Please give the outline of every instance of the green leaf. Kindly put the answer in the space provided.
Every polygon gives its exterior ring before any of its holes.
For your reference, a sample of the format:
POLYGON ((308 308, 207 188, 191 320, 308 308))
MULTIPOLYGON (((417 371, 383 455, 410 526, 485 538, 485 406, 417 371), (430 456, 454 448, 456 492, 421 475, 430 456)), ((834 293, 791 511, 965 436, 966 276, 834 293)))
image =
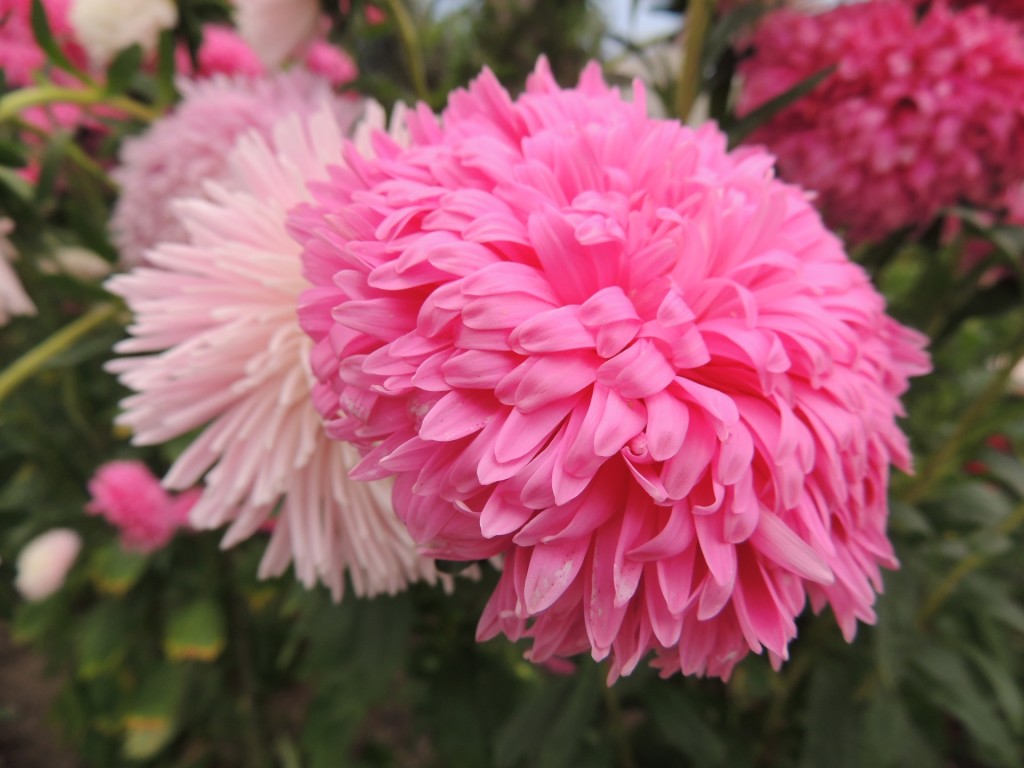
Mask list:
POLYGON ((40 0, 32 0, 31 13, 31 25, 35 41, 44 52, 52 64, 82 80, 83 76, 64 54, 55 39, 48 19, 46 10, 40 0))
POLYGON ((120 51, 107 70, 107 77, 105 89, 108 94, 118 94, 127 90, 139 69, 143 56, 142 49, 137 43, 120 51))
POLYGON ((660 681, 648 691, 646 702, 653 720, 665 742, 688 757, 692 764, 712 768, 726 765, 726 747, 719 734, 706 722, 697 698, 677 683, 660 681))
POLYGON ((119 665, 126 652, 129 637, 126 631, 126 613, 120 601, 108 600, 100 603, 84 617, 78 640, 78 677, 88 680, 96 678, 115 670, 119 665))
POLYGON ((0 166, 12 168, 23 168, 27 163, 27 155, 23 145, 12 141, 0 140, 0 166))
POLYGON ((812 91, 836 70, 834 65, 815 73, 778 96, 768 101, 731 125, 727 131, 730 139, 730 146, 735 146, 739 144, 756 129, 812 91))
POLYGON ((112 542, 95 551, 90 559, 89 572, 93 581, 100 592, 119 596, 125 594, 134 586, 145 571, 149 559, 145 554, 125 551, 118 543, 112 542))
POLYGON ((860 753, 861 726, 856 708, 851 705, 858 682, 852 669, 836 662, 820 659, 811 677, 806 708, 804 714, 804 740, 800 764, 801 768, 818 768, 825 765, 831 768, 861 768, 860 753))
POLYGON ((991 758, 999 764, 1011 768, 1019 767, 1019 754, 1013 738, 1002 719, 994 708, 987 692, 982 690, 967 665, 965 658, 948 648, 933 647, 924 649, 913 660, 916 669, 920 671, 925 692, 933 705, 961 722, 968 733, 991 758))
POLYGON ((126 710, 122 722, 124 730, 123 751, 125 757, 134 760, 148 760, 159 754, 175 735, 179 724, 179 716, 185 688, 186 673, 181 667, 164 664, 151 671, 135 692, 126 710))
POLYGON ((990 654, 972 646, 966 649, 966 654, 990 686, 1003 713, 1014 732, 1019 735, 1024 734, 1024 695, 1017 683, 1012 670, 1002 667, 990 654))
POLYGON ((11 629, 12 639, 17 643, 32 643, 40 640, 52 632, 59 631, 67 620, 69 607, 65 596, 59 593, 48 599, 34 602, 26 602, 18 605, 15 612, 11 629))
POLYGON ((216 659, 223 650, 226 643, 226 634, 225 621, 219 605, 212 599, 199 599, 175 611, 169 618, 164 637, 164 650, 169 659, 177 661, 190 660, 207 662, 216 659))
POLYGON ((917 768, 938 768, 944 761, 927 738, 915 727, 900 698, 889 691, 882 690, 876 692, 868 704, 863 726, 864 746, 863 765, 873 768, 903 768, 908 765, 917 768))

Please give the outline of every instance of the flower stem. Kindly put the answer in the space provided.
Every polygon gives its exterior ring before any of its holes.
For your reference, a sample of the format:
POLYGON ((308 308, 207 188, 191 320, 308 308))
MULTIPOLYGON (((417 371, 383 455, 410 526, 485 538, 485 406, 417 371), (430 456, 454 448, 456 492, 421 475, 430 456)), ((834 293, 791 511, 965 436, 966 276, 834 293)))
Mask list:
POLYGON ((952 463, 965 441, 969 439, 976 428, 1005 395, 1008 383, 1014 368, 1024 357, 1024 340, 1018 340, 1003 364, 977 398, 963 413, 949 437, 936 451, 929 456, 912 482, 901 495, 901 500, 912 505, 925 498, 937 482, 949 472, 952 463))
POLYGON ((120 305, 113 303, 96 305, 90 311, 73 321, 27 352, 0 373, 0 404, 19 386, 38 372, 51 360, 98 327, 115 317, 121 310, 120 305))
MULTIPOLYGON (((985 564, 990 556, 975 551, 961 560, 956 564, 928 597, 917 616, 917 624, 922 627, 926 622, 944 603, 964 578, 973 571, 985 564)), ((1005 535, 1010 534, 1024 522, 1024 504, 1021 504, 1008 516, 1001 521, 994 529, 995 534, 1005 535)))
POLYGON ((29 108, 57 103, 66 103, 86 105, 102 104, 125 113, 130 116, 150 123, 160 116, 160 112, 144 104, 122 95, 109 94, 99 87, 83 88, 72 88, 48 84, 24 88, 12 92, 0 99, 0 122, 10 120, 29 108))
POLYGON ((426 80, 424 59, 419 37, 415 24, 408 10, 402 0, 385 0, 392 15, 398 30, 411 80, 417 98, 425 102, 429 102, 430 94, 426 80))
POLYGON ((702 76, 701 66, 704 41, 710 25, 712 4, 715 0, 689 0, 683 39, 683 62, 676 89, 676 113, 680 120, 685 122, 688 117, 700 91, 702 76))

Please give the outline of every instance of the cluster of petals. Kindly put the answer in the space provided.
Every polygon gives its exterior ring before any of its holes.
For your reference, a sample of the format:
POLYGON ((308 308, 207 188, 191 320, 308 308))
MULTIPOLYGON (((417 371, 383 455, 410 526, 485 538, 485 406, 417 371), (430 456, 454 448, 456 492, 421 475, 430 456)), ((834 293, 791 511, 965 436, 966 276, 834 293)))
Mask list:
POLYGON ((957 12, 940 3, 931 4, 918 19, 915 7, 903 0, 878 0, 847 5, 813 16, 785 10, 766 18, 752 38, 753 54, 741 64, 742 88, 738 111, 747 113, 819 72, 835 68, 815 89, 760 128, 750 137, 776 153, 781 176, 814 191, 827 222, 846 231, 854 241, 876 240, 896 230, 928 224, 947 206, 965 202, 981 207, 996 207, 1010 184, 1024 175, 1024 37, 1018 28, 977 5, 957 12))
MULTIPOLYGON (((229 547, 274 522, 260 574, 277 576, 293 561, 297 577, 309 587, 321 580, 340 599, 347 574, 357 595, 395 593, 414 580, 437 580, 433 561, 418 555, 414 542, 391 510, 389 482, 356 483, 346 477, 360 457, 355 447, 328 439, 311 401, 310 341, 298 325, 297 298, 308 285, 302 276, 300 248, 285 231, 286 210, 309 198, 306 185, 327 180, 326 159, 339 156, 347 127, 330 108, 323 107, 308 117, 295 113, 279 122, 268 138, 251 131, 236 146, 221 184, 207 184, 204 196, 180 200, 175 207, 187 234, 181 243, 163 243, 148 253, 148 265, 111 280, 108 288, 124 298, 135 315, 130 337, 116 348, 123 356, 109 365, 135 393, 125 400, 119 421, 133 430, 136 444, 157 444, 202 428, 163 480, 170 488, 188 488, 202 480, 204 487, 190 519, 197 529, 229 525, 223 544, 229 547)), ((370 109, 383 126, 380 108, 370 109)))
POLYGON ((23 286, 11 263, 17 253, 7 236, 13 231, 14 226, 11 219, 5 218, 0 220, 0 326, 7 324, 12 316, 35 314, 36 310, 35 306, 25 291, 23 286))
POLYGON ((170 495, 144 463, 130 460, 111 461, 99 468, 89 483, 88 488, 91 498, 86 507, 88 513, 100 516, 119 530, 121 543, 125 549, 146 552, 150 552, 163 548, 170 540, 178 529, 188 524, 189 512, 197 500, 199 491, 193 488, 179 495, 170 495))
MULTIPOLYGON (((328 81, 302 70, 294 70, 287 73, 261 78, 222 75, 179 83, 184 98, 173 112, 153 124, 146 133, 125 142, 120 155, 120 166, 112 173, 122 189, 111 219, 112 234, 124 264, 133 265, 144 262, 146 250, 162 242, 183 242, 186 231, 171 208, 173 200, 184 197, 202 196, 204 182, 222 179, 227 170, 227 158, 236 141, 250 129, 267 136, 278 118, 291 112, 309 114, 332 93, 328 81)), ((358 101, 336 98, 332 100, 342 121, 354 122, 362 106, 358 101)))
POLYGON ((530 659, 540 662, 585 651, 610 660, 611 678, 629 672, 652 650, 662 671, 726 676, 749 650, 784 658, 807 598, 817 611, 829 604, 847 638, 860 621, 871 621, 882 568, 896 565, 885 531, 889 466, 909 466, 907 442, 895 423, 908 377, 929 368, 922 337, 886 316, 882 299, 798 189, 774 179, 771 156, 756 148, 727 153, 725 136, 712 124, 697 130, 647 116, 641 83, 632 102, 623 101, 590 64, 576 88, 560 90, 543 58, 514 102, 489 71, 452 97, 439 119, 422 106, 407 116, 408 147, 376 132, 371 158, 349 145, 327 184, 314 186, 316 203, 297 207, 288 218, 313 287, 303 297, 299 317, 313 341, 314 400, 333 438, 358 442, 366 452, 354 478, 395 477, 394 508, 426 553, 457 561, 503 556, 502 576, 481 618, 477 636, 532 637, 530 659))

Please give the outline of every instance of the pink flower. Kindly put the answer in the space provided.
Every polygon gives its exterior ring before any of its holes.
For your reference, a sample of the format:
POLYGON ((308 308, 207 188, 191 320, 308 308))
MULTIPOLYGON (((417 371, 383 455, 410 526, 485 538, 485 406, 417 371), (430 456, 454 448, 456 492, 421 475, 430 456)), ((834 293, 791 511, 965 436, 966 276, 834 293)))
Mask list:
POLYGON ((28 601, 39 601, 51 596, 62 587, 69 572, 81 549, 81 539, 77 533, 67 528, 57 528, 46 532, 33 539, 20 551, 17 562, 17 576, 15 582, 16 590, 28 601))
POLYGON ((194 491, 174 498, 164 490, 159 481, 141 461, 111 461, 100 468, 89 482, 90 501, 86 507, 88 513, 102 516, 112 525, 120 530, 122 545, 127 549, 149 552, 164 548, 179 527, 187 525, 190 506, 195 503, 196 497, 194 491))
POLYGON ((560 90, 542 59, 522 96, 513 102, 489 71, 452 97, 440 120, 422 106, 407 118, 410 148, 373 134, 374 157, 363 157, 350 145, 328 183, 313 186, 317 203, 296 207, 288 219, 314 288, 304 294, 299 319, 313 340, 314 399, 333 437, 360 441, 368 452, 353 477, 395 477, 394 508, 426 553, 459 561, 505 555, 502 577, 480 621, 478 636, 532 637, 531 659, 540 662, 589 650, 596 659, 611 657, 611 678, 628 673, 652 650, 663 672, 727 676, 748 650, 783 659, 807 597, 817 611, 830 604, 847 639, 859 620, 871 622, 881 568, 897 565, 885 533, 888 465, 910 466, 907 444, 895 421, 908 377, 928 370, 923 337, 886 317, 882 299, 797 190, 772 178, 772 157, 757 149, 726 152, 726 139, 712 124, 697 130, 646 116, 642 83, 634 103, 623 102, 591 64, 575 89, 560 90))
MULTIPOLYGON (((290 112, 310 112, 330 96, 330 84, 302 70, 263 79, 217 76, 199 81, 182 81, 183 100, 174 112, 153 124, 143 136, 126 141, 121 153, 121 166, 113 173, 122 188, 111 222, 112 232, 124 263, 129 266, 144 263, 146 250, 162 242, 183 242, 186 238, 185 230, 172 211, 171 202, 176 198, 202 196, 204 182, 222 179, 227 169, 227 157, 236 140, 246 131, 255 130, 266 136, 276 121, 290 112)), ((338 108, 354 119, 358 106, 348 101, 338 101, 338 108)))
MULTIPOLYGON (((4 71, 7 85, 20 87, 32 84, 34 76, 45 64, 46 56, 36 43, 32 32, 30 20, 31 0, 0 0, 0 70, 4 71)), ((74 38, 68 18, 70 0, 44 0, 43 4, 50 26, 61 49, 72 61, 80 66, 85 65, 85 54, 74 38)))
POLYGON ((198 70, 194 69, 187 48, 181 45, 176 52, 176 63, 177 71, 194 78, 209 77, 216 74, 235 75, 243 75, 256 78, 265 75, 265 68, 260 60, 249 46, 232 28, 211 24, 203 27, 202 40, 197 56, 198 70))
POLYGON ((113 279, 108 288, 125 299, 135 315, 131 338, 117 346, 120 353, 144 353, 116 360, 110 366, 136 394, 126 399, 120 422, 133 428, 138 444, 158 444, 202 427, 202 431, 175 463, 164 482, 171 488, 188 488, 205 476, 205 486, 192 513, 193 524, 204 529, 230 524, 223 543, 229 547, 261 530, 277 515, 260 574, 278 575, 293 561, 298 577, 309 587, 320 579, 340 598, 347 573, 358 596, 397 592, 413 580, 437 578, 433 562, 418 555, 412 541, 390 508, 390 484, 349 482, 347 472, 360 459, 355 447, 327 439, 310 398, 311 376, 308 369, 310 342, 298 324, 297 299, 308 285, 301 273, 300 248, 285 231, 285 211, 310 197, 306 185, 327 182, 327 160, 338 157, 348 125, 325 108, 312 116, 293 115, 279 124, 270 140, 253 131, 238 143, 221 184, 208 184, 205 197, 182 200, 176 206, 188 236, 181 244, 163 243, 149 253, 150 266, 113 279))
POLYGON ((996 206, 1010 184, 1024 177, 1024 39, 1017 28, 977 7, 957 13, 937 2, 918 21, 909 3, 895 0, 850 4, 813 17, 785 10, 767 18, 753 37, 754 54, 740 66, 744 83, 738 109, 744 114, 816 73, 834 65, 837 70, 811 93, 754 133, 752 141, 764 143, 777 157, 781 175, 819 193, 819 205, 827 220, 856 240, 876 240, 900 228, 926 225, 946 207, 964 201, 980 207, 996 206))

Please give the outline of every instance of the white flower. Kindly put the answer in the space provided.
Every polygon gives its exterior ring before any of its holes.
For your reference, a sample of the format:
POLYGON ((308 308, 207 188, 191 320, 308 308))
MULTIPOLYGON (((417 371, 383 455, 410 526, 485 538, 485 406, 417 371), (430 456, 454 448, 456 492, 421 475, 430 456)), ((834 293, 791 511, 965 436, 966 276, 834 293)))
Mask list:
POLYGON ((177 8, 173 0, 73 0, 69 15, 70 22, 78 39, 88 53, 94 65, 103 67, 120 51, 137 43, 145 50, 151 50, 156 47, 161 30, 175 27, 178 17, 177 8))
POLYGON ((13 222, 9 219, 0 219, 0 326, 5 325, 13 315, 28 315, 35 314, 36 308, 25 292, 16 273, 8 262, 17 255, 15 250, 6 236, 13 230, 13 222))
POLYGON ((320 7, 317 0, 236 0, 236 20, 241 36, 254 50, 266 66, 276 68, 297 54, 316 37, 320 16, 320 7))
POLYGON ((81 540, 78 534, 67 528, 57 528, 42 534, 29 542, 22 550, 18 557, 17 564, 18 573, 15 583, 17 589, 26 600, 35 601, 45 599, 60 589, 81 548, 81 540))

